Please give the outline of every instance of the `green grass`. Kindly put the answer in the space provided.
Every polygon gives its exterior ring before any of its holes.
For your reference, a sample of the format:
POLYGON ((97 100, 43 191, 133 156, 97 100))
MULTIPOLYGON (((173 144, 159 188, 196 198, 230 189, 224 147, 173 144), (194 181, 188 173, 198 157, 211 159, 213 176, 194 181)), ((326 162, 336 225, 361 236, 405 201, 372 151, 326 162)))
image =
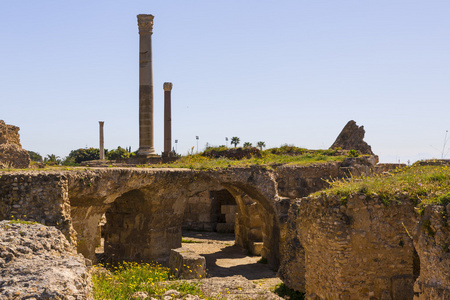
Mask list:
POLYGON ((181 297, 188 294, 203 296, 198 283, 174 282, 170 276, 169 269, 154 263, 150 264, 146 263, 124 262, 116 266, 106 265, 107 266, 100 265, 94 266, 92 271, 94 299, 130 299, 132 294, 139 291, 146 292, 150 295, 163 295, 167 290, 174 289, 181 293, 181 297))
POLYGON ((450 170, 449 166, 415 166, 407 167, 393 171, 388 175, 378 175, 371 177, 353 177, 349 180, 335 180, 329 181, 331 188, 324 192, 328 194, 335 194, 341 196, 341 203, 345 204, 348 196, 355 193, 362 193, 371 196, 378 196, 385 205, 390 205, 393 201, 397 201, 401 195, 407 196, 419 206, 430 204, 447 205, 450 201, 450 170))
POLYGON ((246 158, 239 160, 231 159, 223 157, 217 158, 210 158, 202 155, 202 153, 198 154, 192 154, 182 157, 175 162, 166 164, 147 165, 147 167, 179 168, 200 169, 198 170, 211 169, 225 169, 229 167, 247 167, 255 165, 259 166, 274 167, 281 164, 303 165, 307 165, 315 163, 323 163, 331 161, 340 161, 349 156, 339 155, 339 152, 335 150, 309 150, 292 146, 281 146, 283 147, 265 150, 260 152, 260 156, 256 155, 248 159, 246 158))

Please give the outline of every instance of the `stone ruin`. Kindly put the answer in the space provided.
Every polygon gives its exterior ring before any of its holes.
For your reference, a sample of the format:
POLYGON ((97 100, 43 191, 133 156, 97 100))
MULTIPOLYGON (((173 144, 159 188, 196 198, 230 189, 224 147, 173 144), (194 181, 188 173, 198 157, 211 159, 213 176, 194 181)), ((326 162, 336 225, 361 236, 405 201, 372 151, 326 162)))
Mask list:
POLYGON ((351 195, 344 204, 340 196, 308 195, 327 186, 323 178, 342 178, 350 175, 350 171, 368 175, 376 171, 373 157, 359 157, 340 162, 333 162, 307 166, 282 165, 270 170, 259 167, 199 171, 183 169, 100 168, 91 170, 6 172, 0 177, 0 219, 20 218, 43 223, 58 228, 85 258, 96 260, 95 249, 100 243, 100 222, 106 217, 104 237, 105 257, 108 261, 151 261, 168 262, 171 250, 181 247, 181 228, 199 226, 212 230, 220 224, 232 224, 222 219, 234 213, 235 242, 251 252, 260 253, 274 269, 279 269, 279 275, 289 287, 305 292, 308 299, 434 299, 448 299, 450 282, 450 251, 443 251, 443 245, 450 245, 450 223, 441 217, 445 213, 450 216, 450 206, 427 206, 423 215, 418 215, 408 195, 401 195, 396 204, 386 207, 379 198, 358 194, 351 195), (430 235, 423 223, 432 228, 434 234, 430 235), (215 197, 217 204, 207 204, 215 197), (237 205, 231 204, 232 197, 237 205))
POLYGON ((371 146, 366 143, 363 139, 365 134, 364 126, 357 126, 355 121, 351 120, 345 126, 335 141, 329 149, 335 149, 339 148, 345 150, 358 150, 361 154, 374 155, 371 149, 371 146))
POLYGON ((30 163, 30 158, 28 152, 21 147, 19 133, 20 128, 16 126, 4 124, 6 123, 2 120, 0 120, 0 168, 25 168, 29 167, 30 163))
MULTIPOLYGON (((308 196, 327 187, 326 179, 344 178, 353 175, 367 175, 389 171, 389 165, 377 165, 378 157, 369 155, 358 157, 350 157, 340 162, 330 162, 305 166, 281 165, 268 169, 261 167, 238 167, 216 170, 105 168, 64 171, 38 171, 4 172, 0 178, 0 221, 15 218, 38 222, 59 229, 71 245, 87 258, 96 262, 96 247, 101 243, 101 223, 106 219, 104 229, 104 257, 108 262, 131 261, 157 261, 168 264, 171 251, 181 247, 181 229, 195 229, 235 232, 235 242, 250 253, 264 257, 272 268, 276 269, 287 286, 306 293, 308 299, 450 299, 450 250, 443 251, 445 245, 450 245, 450 224, 441 215, 450 215, 450 204, 445 207, 433 205, 427 206, 423 215, 416 214, 411 199, 402 194, 396 204, 386 208, 379 198, 358 194, 351 195, 343 204, 341 197, 322 195, 308 196), (425 227, 432 228, 433 236, 425 227)), ((17 127, 4 127, 1 140, 19 147, 17 127)), ((359 126, 355 135, 344 128, 344 136, 358 136, 362 141, 363 131, 359 126)), ((178 251, 181 256, 173 261, 183 261, 186 255, 178 251)), ((362 150, 352 144, 351 149, 362 150)))

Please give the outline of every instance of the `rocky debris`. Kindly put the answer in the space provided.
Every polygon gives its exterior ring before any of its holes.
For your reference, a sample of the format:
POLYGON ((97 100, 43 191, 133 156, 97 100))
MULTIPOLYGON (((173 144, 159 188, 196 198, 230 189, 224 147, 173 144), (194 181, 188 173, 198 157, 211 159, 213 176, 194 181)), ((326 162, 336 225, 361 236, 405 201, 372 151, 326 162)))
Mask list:
POLYGON ((361 154, 365 154, 374 155, 371 149, 371 146, 366 143, 363 139, 365 134, 364 126, 357 126, 355 121, 351 120, 345 126, 333 144, 329 149, 333 149, 340 148, 346 150, 358 150, 361 154))
POLYGON ((176 277, 181 278, 187 279, 206 278, 206 262, 205 257, 197 254, 193 251, 187 248, 180 247, 182 248, 172 249, 170 253, 169 266, 171 271, 176 277))
POLYGON ((30 158, 28 152, 21 147, 19 133, 20 128, 16 126, 4 124, 6 123, 2 120, 0 120, 0 168, 27 168, 30 163, 30 158))
POLYGON ((60 231, 53 227, 49 227, 39 224, 30 224, 14 223, 10 221, 0 221, 0 299, 92 299, 92 281, 87 269, 84 257, 77 253, 60 231))

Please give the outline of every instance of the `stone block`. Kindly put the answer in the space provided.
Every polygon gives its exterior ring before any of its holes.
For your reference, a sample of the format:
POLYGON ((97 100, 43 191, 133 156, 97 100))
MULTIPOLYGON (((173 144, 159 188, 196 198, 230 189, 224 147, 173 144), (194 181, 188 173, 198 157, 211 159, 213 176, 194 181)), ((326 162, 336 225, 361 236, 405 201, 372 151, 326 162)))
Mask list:
POLYGON ((213 232, 215 229, 215 224, 213 223, 207 223, 203 224, 203 230, 206 231, 213 232))
POLYGON ((251 228, 248 233, 248 238, 253 241, 263 240, 262 239, 262 233, 261 228, 251 228))
POLYGON ((237 214, 233 213, 231 214, 226 214, 225 217, 226 223, 230 223, 233 224, 235 223, 236 215, 237 214))
POLYGON ((226 223, 218 223, 216 227, 217 232, 226 233, 233 233, 234 231, 234 224, 226 223))
POLYGON ((236 213, 237 211, 237 205, 222 205, 221 208, 221 213, 223 214, 227 214, 236 213))
POLYGON ((199 255, 194 252, 190 249, 181 247, 182 248, 172 249, 170 253, 169 263, 169 267, 171 271, 176 277, 186 279, 195 279, 204 278, 206 275, 206 262, 205 257, 199 255))
POLYGON ((252 242, 250 245, 250 251, 252 255, 261 255, 263 247, 263 242, 252 242))
POLYGON ((203 214, 199 214, 198 219, 199 222, 211 222, 210 214, 208 213, 201 213, 203 214))

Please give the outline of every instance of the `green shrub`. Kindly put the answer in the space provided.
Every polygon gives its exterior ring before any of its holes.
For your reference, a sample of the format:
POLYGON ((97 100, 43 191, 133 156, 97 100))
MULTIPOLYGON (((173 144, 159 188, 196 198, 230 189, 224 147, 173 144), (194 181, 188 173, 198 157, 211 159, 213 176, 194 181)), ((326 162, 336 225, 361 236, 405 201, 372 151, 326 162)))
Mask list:
POLYGON ((349 157, 357 157, 359 156, 359 152, 357 150, 351 149, 353 150, 349 150, 349 157))
POLYGON ((304 293, 291 289, 288 287, 283 283, 282 283, 280 284, 279 284, 275 287, 274 292, 275 293, 279 296, 285 299, 296 300, 301 300, 305 299, 305 293, 304 293))

